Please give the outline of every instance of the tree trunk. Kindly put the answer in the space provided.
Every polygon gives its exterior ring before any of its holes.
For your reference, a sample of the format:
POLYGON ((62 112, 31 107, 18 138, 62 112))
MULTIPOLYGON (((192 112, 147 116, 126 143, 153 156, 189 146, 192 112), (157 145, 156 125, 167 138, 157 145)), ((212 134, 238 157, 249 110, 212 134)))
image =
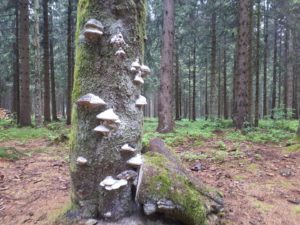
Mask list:
POLYGON ((49 69, 49 31, 48 12, 48 0, 43 0, 43 19, 44 37, 43 41, 44 53, 44 100, 44 120, 45 122, 49 122, 51 121, 50 108, 50 88, 49 69))
POLYGON ((275 18, 274 31, 274 44, 273 61, 273 73, 272 90, 272 103, 271 108, 272 106, 271 118, 274 119, 274 111, 276 107, 276 103, 277 85, 277 48, 278 30, 278 22, 277 18, 275 18))
POLYGON ((40 75, 41 68, 41 64, 40 57, 41 59, 40 48, 40 40, 39 21, 39 17, 40 9, 39 0, 35 0, 34 2, 35 14, 34 12, 35 19, 34 36, 35 56, 35 82, 34 80, 35 86, 34 90, 35 102, 34 106, 35 116, 35 126, 38 127, 42 126, 42 111, 41 86, 41 73, 40 75))
POLYGON ((69 125, 71 124, 71 119, 72 103, 72 99, 71 95, 72 95, 73 84, 73 80, 72 78, 73 76, 72 71, 73 73, 72 64, 73 66, 72 59, 72 14, 72 0, 68 0, 68 23, 67 34, 68 32, 67 41, 68 68, 67 87, 67 96, 66 113, 67 117, 66 124, 69 125))
POLYGON ((20 114, 20 77, 19 72, 20 74, 19 65, 19 1, 16 1, 15 6, 15 27, 16 25, 15 36, 14 55, 15 55, 14 66, 13 88, 13 90, 12 97, 13 95, 12 102, 12 112, 15 113, 17 123, 19 124, 20 114))
POLYGON ((139 153, 141 149, 141 140, 143 119, 142 110, 136 103, 141 93, 141 87, 133 82, 134 77, 130 65, 137 58, 142 59, 143 55, 145 20, 145 1, 133 1, 79 0, 78 7, 75 72, 73 94, 73 99, 78 100, 81 96, 92 93, 102 98, 106 103, 106 109, 112 109, 119 118, 119 125, 111 121, 102 122, 102 126, 111 126, 109 135, 105 136, 92 130, 100 124, 95 115, 105 110, 103 106, 92 108, 74 104, 72 112, 72 119, 70 167, 72 183, 72 198, 79 211, 77 212, 83 217, 100 217, 109 220, 115 220, 132 213, 134 202, 134 189, 131 182, 115 190, 110 191, 98 184, 108 176, 114 177, 132 167, 125 162, 132 157, 133 152, 121 152, 122 145, 128 144, 135 148, 135 152, 139 153), (121 45, 126 53, 125 61, 115 55, 121 45), (86 28, 93 28, 97 35, 90 36, 86 28), (85 35, 80 35, 83 30, 85 35))
POLYGON ((175 81, 175 106, 176 110, 175 115, 175 120, 180 120, 181 118, 181 85, 179 71, 180 66, 179 63, 179 54, 177 49, 176 56, 176 69, 175 76, 176 74, 175 81))
POLYGON ((248 76, 249 74, 248 81, 248 114, 249 120, 248 118, 249 125, 253 125, 253 84, 253 77, 252 70, 253 60, 252 53, 253 49, 252 48, 253 26, 252 17, 253 19, 253 0, 250 0, 249 13, 249 36, 250 36, 249 41, 249 69, 248 76))
POLYGON ((268 32, 269 32, 268 28, 269 24, 268 20, 269 8, 269 1, 267 0, 266 3, 264 10, 264 53, 263 68, 264 72, 263 70, 263 116, 267 116, 268 115, 267 108, 268 103, 267 102, 267 76, 268 58, 268 32))
POLYGON ((259 123, 259 96, 260 80, 259 82, 260 76, 260 0, 257 0, 257 25, 256 44, 256 65, 255 63, 256 71, 256 79, 255 98, 255 113, 254 126, 257 127, 258 127, 259 123))
MULTIPOLYGON (((209 113, 211 118, 216 118, 217 114, 217 91, 218 85, 217 87, 216 70, 216 24, 216 12, 217 11, 213 10, 211 18, 211 68, 210 87, 210 96, 209 113)), ((214 0, 212 4, 214 5, 215 4, 215 0, 214 0)))
POLYGON ((193 55, 193 89, 192 106, 192 121, 196 121, 196 44, 194 39, 193 55))
POLYGON ((50 30, 51 28, 50 37, 50 46, 49 44, 50 50, 50 59, 51 77, 50 75, 51 81, 51 100, 52 120, 57 121, 58 121, 57 114, 56 94, 56 90, 55 75, 54 58, 54 54, 53 49, 54 49, 53 42, 53 35, 54 37, 53 28, 53 19, 52 10, 50 7, 50 30))
POLYGON ((161 69, 160 84, 159 97, 159 106, 158 104, 159 109, 158 114, 159 112, 159 123, 157 128, 157 132, 164 133, 172 132, 174 128, 173 112, 172 108, 173 102, 172 94, 173 86, 172 88, 173 66, 173 57, 174 35, 174 0, 164 0, 164 5, 163 34, 162 50, 161 69))
POLYGON ((29 4, 28 0, 19 0, 20 14, 20 41, 19 45, 20 49, 19 48, 20 60, 20 126, 27 126, 31 125, 31 110, 30 91, 29 60, 29 8, 29 4))
POLYGON ((287 53, 287 69, 286 73, 287 77, 287 109, 293 110, 293 41, 291 29, 287 28, 288 32, 287 30, 288 37, 287 35, 287 48, 288 46, 287 53))
POLYGON ((237 61, 235 75, 235 100, 234 105, 235 111, 233 117, 234 124, 237 129, 241 129, 246 126, 248 118, 248 92, 249 94, 248 87, 249 69, 251 65, 249 54, 249 45, 251 37, 249 26, 250 26, 250 14, 251 0, 239 0, 238 9, 239 18, 238 23, 237 52, 237 61))
POLYGON ((206 58, 205 76, 205 119, 207 120, 209 116, 208 98, 208 62, 206 61, 208 61, 206 58))
POLYGON ((226 50, 227 52, 226 39, 226 35, 224 35, 224 41, 223 58, 223 87, 224 93, 223 97, 224 111, 224 119, 228 119, 228 105, 227 88, 227 55, 226 50))
POLYGON ((191 85, 191 54, 189 51, 188 55, 189 53, 188 62, 188 117, 190 122, 192 119, 192 103, 191 98, 192 94, 191 89, 192 88, 191 85))

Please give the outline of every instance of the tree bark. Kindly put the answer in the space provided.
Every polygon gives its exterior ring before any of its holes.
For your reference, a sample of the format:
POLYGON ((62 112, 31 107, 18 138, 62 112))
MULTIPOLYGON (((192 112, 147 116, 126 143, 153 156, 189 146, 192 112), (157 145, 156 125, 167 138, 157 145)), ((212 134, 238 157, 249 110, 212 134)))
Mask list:
POLYGON ((224 109, 224 119, 228 119, 228 105, 227 88, 227 52, 226 33, 224 36, 224 41, 223 58, 223 87, 224 93, 223 97, 224 109))
MULTIPOLYGON (((210 87, 210 97, 209 112, 210 118, 211 118, 215 119, 217 116, 217 88, 218 90, 216 75, 216 52, 217 48, 216 44, 216 12, 217 11, 213 10, 211 18, 211 68, 210 87)), ((215 0, 212 1, 213 7, 215 4, 215 0)))
POLYGON ((249 54, 249 45, 251 37, 249 26, 250 26, 250 14, 251 0, 239 0, 238 5, 238 26, 237 49, 237 59, 235 75, 235 100, 234 105, 235 111, 233 116, 233 120, 236 128, 240 129, 244 128, 249 121, 246 121, 249 119, 248 114, 248 92, 249 94, 248 87, 249 69, 251 65, 249 54))
POLYGON ((35 116, 35 126, 38 127, 42 126, 42 113, 41 84, 41 73, 40 75, 41 68, 41 64, 40 57, 41 59, 40 48, 40 44, 39 17, 40 9, 39 0, 35 0, 34 3, 34 7, 35 11, 34 15, 35 17, 34 36, 35 56, 35 82, 34 80, 35 86, 34 90, 35 102, 34 106, 35 116))
POLYGON ((293 110, 293 70, 293 43, 292 32, 288 27, 287 29, 287 48, 288 46, 287 53, 287 69, 286 73, 287 77, 287 100, 286 105, 287 103, 287 109, 293 110))
POLYGON ((175 75, 176 73, 175 82, 175 100, 176 104, 175 107, 176 109, 175 120, 181 120, 181 84, 179 70, 180 70, 179 59, 179 54, 177 49, 176 56, 176 70, 175 75))
POLYGON ((253 16, 253 0, 250 0, 249 13, 249 37, 250 35, 249 42, 249 60, 248 85, 248 119, 249 125, 253 125, 253 103, 253 75, 252 71, 253 59, 253 52, 252 54, 253 48, 252 40, 253 34, 253 24, 252 20, 253 16))
POLYGON ((31 109, 30 92, 29 59, 29 4, 28 0, 19 0, 20 14, 20 40, 19 44, 20 50, 19 48, 20 60, 20 126, 27 126, 31 125, 31 109))
POLYGON ((206 61, 208 61, 206 58, 205 76, 205 119, 207 120, 209 116, 208 98, 208 62, 206 61))
POLYGON ((196 121, 196 46, 195 39, 194 39, 193 56, 193 89, 192 106, 192 121, 196 121))
POLYGON ((132 213, 134 204, 134 189, 131 182, 119 189, 109 191, 98 184, 108 176, 115 177, 122 172, 131 168, 125 161, 131 158, 133 153, 122 152, 121 147, 127 143, 133 146, 138 154, 141 150, 141 142, 143 118, 142 109, 134 104, 141 93, 141 87, 133 82, 134 77, 130 69, 130 65, 136 58, 143 59, 143 53, 145 18, 145 1, 135 1, 79 0, 78 7, 76 47, 76 57, 73 96, 74 101, 89 93, 93 93, 103 99, 106 103, 106 109, 113 109, 120 120, 120 125, 107 136, 92 131, 100 123, 95 116, 105 110, 104 106, 96 108, 87 108, 73 103, 72 118, 72 128, 70 142, 71 146, 70 165, 72 188, 72 198, 80 216, 85 218, 96 217, 104 218, 108 220, 116 220, 132 213), (84 30, 85 23, 91 19, 99 20, 104 26, 103 35, 96 40, 90 41, 80 34, 84 30), (119 48, 111 43, 112 38, 121 33, 126 43, 122 45, 126 54, 126 58, 123 62, 114 55, 119 48), (77 164, 78 157, 84 157, 87 161, 85 165, 77 164))
POLYGON ((44 120, 45 122, 49 122, 51 121, 50 108, 50 85, 49 66, 49 31, 48 12, 48 0, 43 0, 43 19, 44 37, 43 41, 44 53, 44 59, 43 57, 44 63, 44 120))
POLYGON ((54 50, 53 41, 54 37, 53 28, 53 18, 52 9, 51 6, 49 11, 50 17, 50 41, 49 45, 50 51, 50 65, 51 77, 50 75, 51 83, 51 102, 52 120, 54 121, 58 121, 57 114, 56 94, 56 90, 55 73, 54 59, 54 55, 53 48, 54 50))
POLYGON ((158 113, 159 123, 157 128, 157 132, 164 133, 172 132, 174 128, 173 111, 173 97, 172 93, 173 87, 172 88, 173 66, 173 57, 174 35, 174 0, 164 0, 164 5, 163 34, 162 50, 161 69, 160 83, 159 98, 159 106, 158 104, 159 109, 158 113))
POLYGON ((277 85, 277 48, 278 30, 278 20, 279 19, 275 18, 274 31, 274 42, 273 59, 273 72, 272 89, 272 103, 271 108, 272 106, 271 118, 274 119, 274 111, 276 108, 276 103, 277 85))
POLYGON ((68 64, 68 68, 67 87, 67 96, 66 113, 67 117, 66 124, 69 125, 71 124, 72 98, 73 80, 73 73, 72 64, 73 66, 72 59, 72 14, 72 0, 68 0, 68 26, 67 31, 68 35, 67 40, 67 50, 68 64))
POLYGON ((267 74, 268 60, 268 35, 269 29, 268 31, 269 21, 269 1, 267 0, 266 3, 264 10, 264 51, 263 70, 263 116, 267 116, 268 115, 267 106, 268 105, 267 100, 267 78, 268 72, 267 74))
POLYGON ((260 5, 260 0, 257 0, 257 22, 256 29, 257 27, 256 42, 256 65, 255 63, 256 71, 256 79, 255 98, 255 113, 254 126, 257 127, 258 127, 259 123, 259 97, 260 91, 259 93, 260 85, 260 45, 260 5))
POLYGON ((14 55, 15 55, 14 68, 13 86, 13 90, 12 97, 13 95, 12 102, 12 112, 15 113, 17 124, 19 124, 20 118, 20 81, 19 58, 19 1, 16 1, 15 4, 15 27, 16 25, 15 36, 14 55))

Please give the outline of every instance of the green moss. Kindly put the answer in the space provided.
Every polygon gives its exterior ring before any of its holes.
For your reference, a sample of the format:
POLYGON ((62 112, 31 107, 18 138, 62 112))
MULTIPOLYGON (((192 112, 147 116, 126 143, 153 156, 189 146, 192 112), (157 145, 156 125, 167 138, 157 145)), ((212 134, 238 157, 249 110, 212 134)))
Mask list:
POLYGON ((272 211, 273 206, 272 205, 265 202, 261 202, 261 201, 255 199, 252 203, 254 207, 258 209, 260 211, 264 213, 269 212, 271 209, 272 211))
POLYGON ((147 182, 148 187, 150 194, 154 194, 157 199, 162 198, 171 200, 174 203, 181 206, 191 224, 205 224, 206 218, 206 211, 204 207, 203 202, 202 196, 195 187, 189 180, 186 176, 179 173, 174 173, 174 171, 170 171, 171 166, 168 163, 168 159, 164 156, 160 154, 156 153, 148 153, 144 155, 146 163, 145 164, 151 167, 147 169, 153 170, 153 174, 147 182))
POLYGON ((12 160, 16 160, 23 156, 24 155, 15 149, 16 148, 10 147, 0 147, 0 158, 3 158, 12 160))
POLYGON ((292 153, 300 151, 300 144, 296 144, 292 145, 286 148, 285 149, 287 153, 292 153))
POLYGON ((300 206, 299 205, 297 206, 293 206, 293 208, 292 209, 295 214, 300 214, 300 206))
POLYGON ((180 154, 181 159, 185 160, 186 161, 191 161, 202 160, 207 158, 207 155, 206 154, 198 153, 188 152, 184 152, 180 154))

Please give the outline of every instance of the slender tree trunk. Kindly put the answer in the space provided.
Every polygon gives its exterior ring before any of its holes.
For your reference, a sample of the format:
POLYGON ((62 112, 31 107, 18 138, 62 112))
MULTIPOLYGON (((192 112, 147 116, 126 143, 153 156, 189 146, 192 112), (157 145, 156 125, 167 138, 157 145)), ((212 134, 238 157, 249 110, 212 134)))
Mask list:
POLYGON ((259 104, 259 97, 260 91, 259 93, 260 85, 260 0, 257 0, 257 24, 256 29, 257 27, 256 42, 256 79, 255 98, 255 113, 254 126, 257 127, 258 127, 259 123, 259 109, 260 111, 259 104))
POLYGON ((34 80, 35 86, 34 90, 35 102, 34 108, 35 114, 35 126, 38 127, 42 126, 42 111, 41 86, 41 73, 40 75, 41 68, 41 64, 40 57, 41 59, 40 48, 40 42, 39 19, 40 9, 39 0, 35 0, 34 2, 35 14, 34 12, 35 18, 34 36, 35 56, 35 82, 34 80))
POLYGON ((14 56, 15 55, 14 65, 15 63, 14 68, 13 87, 13 92, 12 94, 13 98, 12 105, 12 112, 15 113, 17 123, 19 124, 20 120, 20 77, 19 72, 20 74, 19 65, 19 18, 19 1, 16 1, 15 6, 15 27, 16 25, 15 34, 14 56))
POLYGON ((282 76, 282 27, 279 32, 279 45, 278 62, 278 104, 278 108, 281 108, 282 106, 282 85, 283 81, 282 76))
POLYGON ((287 50, 287 72, 286 70, 287 78, 287 108, 291 110, 293 110, 293 59, 293 42, 292 33, 290 29, 288 27, 287 35, 288 33, 287 41, 288 39, 287 45, 288 49, 287 50))
POLYGON ((224 36, 224 41, 223 58, 223 87, 224 93, 223 97, 224 109, 224 119, 228 119, 228 105, 227 88, 227 52, 226 33, 224 36))
POLYGON ((192 121, 196 121, 196 44, 194 39, 193 55, 193 89, 192 106, 192 121))
POLYGON ((67 42, 68 68, 67 87, 67 98, 66 113, 67 117, 66 124, 69 125, 71 124, 71 117, 72 103, 71 105, 72 99, 71 95, 72 93, 72 71, 73 73, 72 64, 73 66, 72 59, 72 35, 72 0, 68 0, 68 26, 67 31, 68 35, 67 42))
POLYGON ((250 4, 249 11, 250 15, 249 28, 249 35, 251 36, 249 40, 249 63, 250 61, 249 67, 249 71, 248 76, 249 74, 248 81, 248 114, 249 118, 248 121, 252 127, 253 124, 253 107, 254 109, 253 100, 253 76, 252 71, 253 59, 252 54, 253 56, 252 50, 253 52, 252 46, 253 46, 252 42, 253 32, 253 24, 252 20, 253 16, 253 0, 250 0, 250 4))
POLYGON ((28 0, 19 0, 20 14, 20 41, 19 45, 20 49, 19 55, 20 53, 20 126, 27 126, 31 125, 31 113, 30 88, 29 63, 29 4, 28 0))
POLYGON ((43 39, 44 49, 44 120, 45 122, 49 122, 51 121, 50 108, 50 87, 49 68, 49 31, 48 12, 48 0, 43 0, 43 15, 44 41, 43 39))
POLYGON ((273 73, 272 90, 272 106, 271 118, 274 119, 274 111, 276 108, 276 103, 277 85, 277 48, 278 30, 278 20, 276 17, 274 27, 274 44, 273 61, 273 73))
POLYGON ((179 66, 180 68, 179 61, 179 54, 177 49, 176 56, 176 69, 175 76, 176 74, 175 81, 175 96, 176 106, 175 104, 176 111, 175 109, 176 113, 175 118, 176 120, 180 120, 181 118, 181 108, 180 110, 181 104, 180 105, 181 99, 181 90, 180 92, 181 86, 179 72, 179 66))
POLYGON ((192 97, 191 90, 191 54, 189 51, 188 66, 188 115, 190 122, 192 119, 192 106, 191 95, 192 97))
MULTIPOLYGON (((210 87, 210 105, 209 103, 210 108, 209 113, 211 118, 216 118, 217 112, 217 89, 216 70, 216 24, 216 12, 217 11, 213 10, 211 18, 211 68, 210 87)), ((213 5, 215 4, 215 0, 213 0, 213 5)))
POLYGON ((50 76, 51 80, 51 103, 52 109, 51 107, 52 113, 52 120, 57 121, 58 121, 57 114, 56 94, 56 90, 55 73, 54 59, 54 55, 53 48, 54 50, 53 41, 53 35, 54 37, 53 28, 53 16, 51 6, 50 8, 50 25, 51 29, 50 36, 50 46, 49 44, 50 50, 50 64, 51 72, 50 76))
MULTIPOLYGON (((140 153, 143 121, 142 109, 134 104, 141 93, 141 87, 133 83, 132 75, 128 69, 128 59, 132 62, 138 57, 143 57, 143 51, 145 20, 145 1, 114 1, 114 11, 106 0, 79 0, 78 9, 77 34, 83 31, 88 18, 93 18, 105 25, 104 34, 96 42, 77 35, 76 43, 76 58, 73 96, 74 102, 81 96, 91 92, 100 97, 106 102, 106 106, 93 109, 74 104, 72 121, 70 167, 72 182, 72 201, 78 208, 78 215, 85 218, 93 218, 98 217, 110 220, 116 220, 132 213, 134 204, 134 190, 131 180, 127 184, 115 190, 108 190, 108 186, 104 187, 99 185, 107 176, 117 177, 117 175, 130 168, 126 161, 131 158, 132 154, 120 151, 122 146, 127 143, 136 149, 135 153, 140 153), (120 125, 110 131, 110 135, 106 137, 92 131, 100 123, 96 116, 106 108, 113 110, 120 120, 120 125), (109 44, 112 37, 121 33, 128 46, 125 50, 127 57, 127 61, 116 61, 115 54, 119 47, 109 44), (83 165, 78 163, 78 156, 84 157, 88 161, 83 165)), ((162 102, 170 105, 169 102, 162 102)))
POLYGON ((222 104, 221 91, 222 93, 221 84, 221 48, 219 48, 218 53, 218 118, 221 118, 221 108, 222 104))
POLYGON ((208 98, 208 63, 206 58, 205 76, 205 119, 207 120, 209 116, 208 98))
POLYGON ((264 10, 264 51, 263 70, 263 116, 267 116, 268 115, 267 106, 268 105, 267 98, 267 80, 268 70, 267 72, 268 64, 268 35, 269 29, 268 31, 269 21, 269 1, 267 0, 266 3, 264 10))
POLYGON ((234 124, 237 129, 241 129, 245 126, 249 119, 248 112, 249 107, 248 102, 249 98, 248 97, 249 90, 248 89, 248 81, 251 63, 249 53, 249 47, 251 36, 249 27, 251 18, 250 16, 251 0, 239 0, 238 9, 239 19, 237 45, 237 60, 235 76, 236 78, 236 84, 235 86, 237 89, 235 93, 235 111, 233 117, 234 124))

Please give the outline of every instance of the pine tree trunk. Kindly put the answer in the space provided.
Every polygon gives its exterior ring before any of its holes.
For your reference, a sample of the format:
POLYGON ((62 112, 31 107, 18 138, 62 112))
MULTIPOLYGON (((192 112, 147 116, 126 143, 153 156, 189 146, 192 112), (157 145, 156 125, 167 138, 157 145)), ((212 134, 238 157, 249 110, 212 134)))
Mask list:
POLYGON ((57 114, 56 94, 56 88, 55 75, 54 56, 54 49, 53 40, 54 34, 53 29, 54 31, 53 24, 53 18, 52 9, 51 6, 49 11, 50 21, 50 40, 49 44, 50 56, 50 68, 51 74, 50 72, 51 90, 51 102, 52 120, 54 121, 58 121, 57 114))
POLYGON ((287 53, 287 72, 286 70, 287 78, 287 109, 293 110, 293 41, 291 29, 287 28, 288 29, 287 34, 288 34, 287 41, 287 48, 288 46, 287 53))
POLYGON ((256 40, 256 65, 255 63, 256 71, 256 79, 255 98, 255 113, 254 126, 257 127, 258 127, 259 123, 259 97, 260 91, 259 93, 260 83, 260 43, 260 0, 257 0, 257 24, 256 29, 257 27, 256 40))
POLYGON ((263 116, 267 116, 268 115, 267 108, 268 103, 267 102, 267 76, 268 58, 268 32, 269 32, 268 28, 269 24, 268 20, 269 8, 269 1, 267 0, 266 3, 264 11, 264 53, 263 68, 264 72, 263 70, 263 116))
POLYGON ((249 15, 250 13, 249 28, 249 33, 250 37, 249 42, 249 69, 248 76, 249 74, 248 81, 248 117, 249 117, 248 121, 250 125, 253 125, 253 84, 253 77, 252 70, 253 60, 252 53, 253 49, 252 48, 253 26, 252 17, 253 19, 253 0, 250 0, 249 15))
POLYGON ((175 107, 176 109, 175 120, 180 120, 181 118, 181 93, 180 88, 181 90, 181 85, 179 71, 180 66, 179 63, 179 54, 177 50, 176 55, 176 70, 175 75, 176 73, 175 82, 175 104, 176 102, 175 107))
POLYGON ((12 102, 12 112, 15 113, 17 123, 19 124, 20 114, 20 77, 19 72, 20 74, 19 65, 19 3, 20 2, 16 1, 15 6, 15 27, 16 25, 15 36, 14 55, 15 55, 14 66, 13 86, 13 90, 12 97, 13 95, 12 102))
POLYGON ((276 107, 276 103, 277 85, 277 48, 278 30, 278 21, 279 20, 275 19, 274 32, 274 44, 273 61, 273 72, 272 89, 272 103, 271 108, 272 106, 271 118, 274 119, 274 111, 276 107))
POLYGON ((163 13, 164 11, 163 28, 162 49, 161 70, 160 83, 158 112, 159 116, 159 123, 157 128, 157 132, 164 133, 172 132, 174 128, 173 111, 173 97, 172 93, 173 87, 172 88, 173 66, 173 57, 174 35, 174 0, 164 0, 164 8, 163 13))
POLYGON ((237 60, 235 76, 235 100, 234 105, 235 111, 233 117, 234 124, 237 129, 241 129, 245 126, 249 119, 248 114, 248 108, 249 110, 248 101, 248 95, 249 91, 248 88, 249 69, 251 65, 249 54, 249 45, 251 37, 249 26, 250 26, 250 14, 251 0, 239 0, 238 9, 238 14, 239 18, 238 23, 237 52, 237 60))
MULTIPOLYGON (((217 48, 216 44, 216 12, 217 11, 213 10, 211 18, 211 68, 210 87, 210 96, 209 100, 210 104, 209 103, 210 108, 209 111, 210 117, 214 119, 215 118, 217 117, 217 91, 218 85, 217 87, 216 70, 216 52, 217 48)), ((215 4, 215 0, 214 0, 212 4, 214 5, 215 4)))
POLYGON ((19 48, 20 60, 20 126, 27 126, 31 125, 31 110, 30 91, 29 62, 29 8, 29 4, 28 0, 19 0, 20 18, 20 40, 19 44, 20 50, 19 48))
POLYGON ((50 108, 50 85, 49 66, 49 31, 48 12, 48 0, 43 0, 43 19, 44 37, 43 41, 44 53, 44 100, 44 120, 45 122, 49 122, 51 121, 50 108))
POLYGON ((207 120, 209 116, 208 98, 208 63, 206 58, 205 78, 205 119, 207 120))
POLYGON ((119 189, 110 191, 99 185, 108 175, 114 177, 131 167, 125 163, 133 154, 120 151, 122 146, 127 143, 135 147, 137 154, 141 149, 141 140, 143 120, 142 109, 134 104, 141 93, 141 86, 133 83, 134 76, 130 70, 131 63, 137 58, 142 59, 143 55, 145 20, 145 1, 135 1, 79 0, 78 9, 76 40, 76 56, 73 96, 74 101, 78 100, 80 96, 92 93, 100 97, 106 102, 106 106, 101 106, 97 108, 88 108, 73 103, 72 119, 70 167, 72 182, 72 198, 82 217, 100 217, 109 220, 116 220, 131 213, 134 205, 134 189, 131 182, 119 189), (114 111, 120 119, 120 125, 106 137, 92 130, 101 122, 95 116, 104 111, 105 107, 114 111), (102 37, 90 42, 81 34, 84 29, 85 23, 92 18, 98 20, 104 25, 102 37), (119 48, 111 44, 112 37, 120 33, 123 35, 124 39, 128 46, 123 46, 126 53, 126 58, 123 62, 114 55, 119 48), (87 161, 84 165, 78 164, 78 157, 84 157, 87 161))
POLYGON ((34 12, 35 19, 34 36, 35 56, 35 82, 34 80, 35 86, 34 90, 35 102, 34 106, 35 116, 35 126, 38 127, 42 126, 42 111, 41 86, 41 77, 40 73, 41 69, 41 64, 40 57, 41 59, 40 48, 40 40, 39 21, 39 17, 40 9, 39 0, 35 0, 34 2, 35 14, 34 12))
POLYGON ((191 88, 192 88, 191 83, 191 54, 189 51, 188 64, 188 117, 190 122, 192 119, 192 106, 191 95, 192 97, 191 88))
POLYGON ((71 120, 72 100, 72 96, 71 98, 72 92, 73 81, 72 76, 73 78, 72 71, 73 73, 72 64, 73 66, 72 59, 72 15, 72 0, 68 0, 68 23, 67 34, 68 32, 67 43, 68 67, 67 86, 67 96, 66 113, 67 117, 66 124, 69 125, 71 124, 71 120))
POLYGON ((224 119, 228 119, 228 105, 227 88, 227 51, 226 34, 224 37, 224 41, 223 58, 223 87, 224 93, 223 97, 224 109, 224 119))
POLYGON ((192 106, 192 121, 196 121, 196 44, 194 39, 195 46, 194 44, 193 51, 193 89, 192 106))

